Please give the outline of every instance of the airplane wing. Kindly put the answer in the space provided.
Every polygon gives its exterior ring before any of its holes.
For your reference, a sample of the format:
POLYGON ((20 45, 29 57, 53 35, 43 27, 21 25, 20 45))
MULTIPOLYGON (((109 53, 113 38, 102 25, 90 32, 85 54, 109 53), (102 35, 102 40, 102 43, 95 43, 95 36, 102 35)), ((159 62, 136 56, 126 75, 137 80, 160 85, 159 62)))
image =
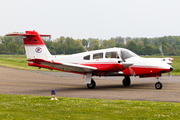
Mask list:
POLYGON ((56 69, 69 72, 74 72, 83 73, 87 73, 97 70, 97 68, 93 67, 86 66, 77 64, 74 64, 62 62, 56 62, 52 60, 48 60, 40 59, 34 58, 36 59, 28 59, 27 61, 35 63, 34 67, 35 66, 39 67, 43 67, 51 69, 56 69))

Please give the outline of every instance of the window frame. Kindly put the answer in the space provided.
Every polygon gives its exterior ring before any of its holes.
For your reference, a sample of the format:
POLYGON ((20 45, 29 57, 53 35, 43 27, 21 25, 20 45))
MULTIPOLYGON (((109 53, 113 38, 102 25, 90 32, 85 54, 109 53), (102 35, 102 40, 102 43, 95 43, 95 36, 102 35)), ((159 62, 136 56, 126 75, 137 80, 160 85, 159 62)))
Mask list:
POLYGON ((90 56, 91 55, 87 55, 83 57, 83 60, 90 60, 90 56), (88 59, 85 59, 85 57, 89 57, 88 59))
POLYGON ((108 59, 110 58, 115 59, 119 59, 120 58, 118 52, 116 51, 109 51, 105 53, 105 58, 109 58, 108 59), (116 55, 116 57, 112 57, 111 53, 115 53, 116 55), (106 57, 107 55, 107 53, 109 53, 111 57, 106 57))
POLYGON ((92 58, 94 59, 103 59, 104 52, 103 54, 103 52, 99 52, 99 53, 93 53, 92 58), (96 58, 95 58, 96 56, 95 55, 99 56, 97 55, 99 54, 101 56, 96 58))

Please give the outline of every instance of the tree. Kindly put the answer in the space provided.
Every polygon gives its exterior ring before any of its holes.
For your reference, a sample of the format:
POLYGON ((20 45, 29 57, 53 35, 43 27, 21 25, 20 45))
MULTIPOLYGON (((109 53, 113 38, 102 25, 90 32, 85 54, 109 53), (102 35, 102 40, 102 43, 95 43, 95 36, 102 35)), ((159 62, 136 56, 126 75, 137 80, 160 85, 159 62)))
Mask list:
POLYGON ((175 55, 176 53, 175 48, 173 48, 170 44, 169 49, 169 55, 175 55))
POLYGON ((66 38, 63 36, 61 36, 60 39, 60 41, 59 41, 61 44, 65 42, 66 38))
POLYGON ((53 45, 52 44, 49 48, 49 52, 53 55, 57 54, 56 53, 56 52, 53 45))
POLYGON ((105 48, 106 48, 110 47, 108 45, 108 41, 107 40, 103 40, 103 42, 102 43, 105 48))
POLYGON ((145 45, 145 50, 147 55, 152 55, 153 54, 153 50, 152 46, 148 45, 146 47, 145 45))
POLYGON ((125 44, 123 43, 118 43, 117 42, 116 47, 125 48, 125 44))
POLYGON ((82 39, 82 45, 87 48, 88 44, 88 41, 86 39, 82 39))
POLYGON ((172 46, 175 50, 176 52, 176 46, 174 42, 171 43, 172 46))
POLYGON ((133 41, 135 40, 130 40, 127 44, 127 49, 128 49, 136 53, 138 53, 138 49, 137 44, 133 41))
POLYGON ((2 54, 3 52, 3 54, 7 52, 7 48, 4 43, 1 43, 0 46, 0 54, 2 54))
POLYGON ((162 45, 167 46, 167 42, 165 38, 163 36, 162 41, 162 45))
POLYGON ((142 55, 142 51, 143 45, 144 45, 142 41, 138 41, 137 43, 138 49, 138 53, 136 54, 142 55))
POLYGON ((94 50, 98 50, 99 49, 100 41, 95 39, 95 40, 92 41, 93 49, 94 50))
POLYGON ((7 47, 8 49, 8 52, 9 50, 12 54, 17 53, 18 49, 18 45, 16 44, 17 43, 12 42, 8 43, 7 47))
POLYGON ((63 54, 65 54, 68 49, 68 45, 65 43, 64 42, 61 46, 63 51, 63 54))
POLYGON ((119 36, 115 38, 111 38, 114 39, 116 44, 119 43, 124 43, 124 38, 123 38, 120 36, 119 36))
POLYGON ((144 38, 144 46, 148 45, 148 43, 147 38, 144 38))
POLYGON ((115 40, 114 39, 110 39, 109 41, 108 39, 108 44, 110 48, 115 47, 115 40))
POLYGON ((67 45, 74 45, 74 41, 73 38, 67 37, 66 38, 65 43, 66 41, 67 45))
POLYGON ((20 48, 19 50, 18 48, 18 53, 20 54, 24 54, 25 53, 24 49, 20 48))

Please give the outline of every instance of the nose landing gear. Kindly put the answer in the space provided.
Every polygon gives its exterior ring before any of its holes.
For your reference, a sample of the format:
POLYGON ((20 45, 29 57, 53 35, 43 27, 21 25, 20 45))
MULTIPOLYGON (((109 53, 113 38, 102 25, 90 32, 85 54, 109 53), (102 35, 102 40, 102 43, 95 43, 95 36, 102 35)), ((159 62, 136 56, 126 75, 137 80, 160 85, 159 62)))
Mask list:
POLYGON ((162 89, 162 83, 160 82, 158 76, 157 78, 158 82, 155 84, 155 88, 158 89, 162 89))
POLYGON ((162 87, 162 83, 161 82, 157 82, 155 85, 156 90, 157 89, 161 89, 162 87))

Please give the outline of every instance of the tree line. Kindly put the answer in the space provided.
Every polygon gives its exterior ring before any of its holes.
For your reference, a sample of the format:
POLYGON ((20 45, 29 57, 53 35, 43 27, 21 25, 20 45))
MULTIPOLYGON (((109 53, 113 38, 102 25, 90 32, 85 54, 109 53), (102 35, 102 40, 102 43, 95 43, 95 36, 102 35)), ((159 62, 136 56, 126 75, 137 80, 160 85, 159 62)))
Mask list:
MULTIPOLYGON (((165 55, 180 55, 180 36, 169 36, 150 38, 135 38, 127 37, 125 38, 121 37, 111 38, 107 40, 102 40, 90 38, 88 39, 74 39, 71 37, 67 37, 61 36, 61 37, 54 40, 44 39, 43 40, 47 47, 51 53, 52 54, 72 54, 77 53, 94 50, 109 48, 117 47, 126 48, 134 52, 139 55, 149 55, 160 54, 159 50, 159 46, 162 46, 165 55)), ((24 46, 22 38, 24 38, 21 36, 0 36, 0 54, 25 54, 24 46)))

